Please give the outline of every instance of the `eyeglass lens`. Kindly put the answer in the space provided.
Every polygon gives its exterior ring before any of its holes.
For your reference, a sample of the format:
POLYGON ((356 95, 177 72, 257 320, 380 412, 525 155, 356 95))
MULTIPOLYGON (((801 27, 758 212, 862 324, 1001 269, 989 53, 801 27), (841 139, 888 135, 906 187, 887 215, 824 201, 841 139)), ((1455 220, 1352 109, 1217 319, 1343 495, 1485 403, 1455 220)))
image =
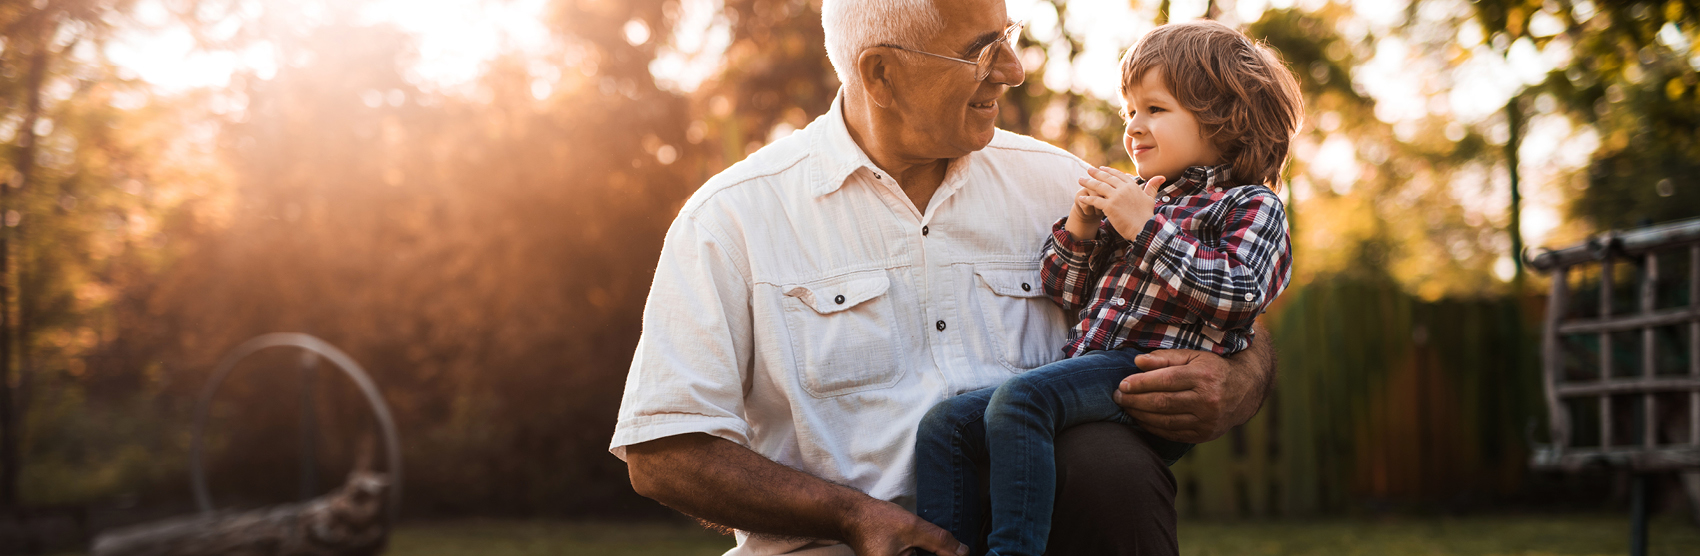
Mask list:
POLYGON ((983 48, 976 61, 976 73, 977 79, 982 80, 990 74, 992 67, 995 63, 1000 52, 1007 44, 1012 51, 1022 29, 1023 25, 1019 23, 1008 28, 1002 36, 997 40, 983 48))

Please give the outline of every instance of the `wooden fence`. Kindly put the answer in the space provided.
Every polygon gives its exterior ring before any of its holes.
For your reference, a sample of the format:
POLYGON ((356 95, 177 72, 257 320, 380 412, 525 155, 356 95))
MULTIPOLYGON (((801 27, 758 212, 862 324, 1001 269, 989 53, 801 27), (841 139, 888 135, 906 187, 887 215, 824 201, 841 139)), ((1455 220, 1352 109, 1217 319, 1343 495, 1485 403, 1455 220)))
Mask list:
POLYGON ((1183 517, 1251 517, 1316 515, 1376 506, 1409 509, 1453 507, 1511 493, 1520 486, 1528 464, 1528 427, 1544 414, 1538 364, 1540 297, 1424 302, 1402 292, 1392 283, 1332 280, 1289 290, 1264 318, 1277 346, 1280 371, 1276 394, 1255 419, 1219 440, 1199 446, 1175 467, 1183 517))

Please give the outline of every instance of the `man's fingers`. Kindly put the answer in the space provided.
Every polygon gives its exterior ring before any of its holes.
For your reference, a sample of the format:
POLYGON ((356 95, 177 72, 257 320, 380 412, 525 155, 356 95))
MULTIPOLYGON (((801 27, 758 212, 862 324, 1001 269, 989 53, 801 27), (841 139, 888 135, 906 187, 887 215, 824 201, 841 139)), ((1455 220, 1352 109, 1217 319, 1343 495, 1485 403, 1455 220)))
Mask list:
POLYGON ((1138 368, 1147 372, 1170 367, 1184 366, 1190 363, 1201 353, 1189 350, 1160 350, 1140 355, 1135 358, 1135 363, 1138 368))
POLYGON ((1166 414, 1175 414, 1192 413, 1204 396, 1193 390, 1178 392, 1145 392, 1124 394, 1117 403, 1128 409, 1151 413, 1166 414))
POLYGON ((1181 369, 1170 368, 1135 373, 1123 379, 1118 390, 1127 394, 1136 394, 1148 392, 1177 392, 1191 390, 1196 386, 1196 382, 1192 376, 1181 369))
POLYGON ((919 532, 912 547, 916 549, 923 550, 939 556, 966 556, 970 550, 967 546, 959 542, 946 530, 929 524, 930 529, 919 532))

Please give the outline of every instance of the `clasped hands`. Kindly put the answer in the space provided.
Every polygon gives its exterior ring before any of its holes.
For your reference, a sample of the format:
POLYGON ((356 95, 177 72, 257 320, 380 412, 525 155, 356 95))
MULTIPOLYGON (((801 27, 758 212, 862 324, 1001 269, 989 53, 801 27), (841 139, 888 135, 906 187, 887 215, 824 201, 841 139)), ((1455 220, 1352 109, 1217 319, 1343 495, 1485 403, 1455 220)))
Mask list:
POLYGON ((1088 176, 1078 179, 1082 189, 1077 192, 1065 228, 1077 239, 1090 241, 1096 238, 1100 222, 1106 219, 1122 234, 1129 237, 1137 234, 1154 213, 1155 195, 1166 179, 1160 175, 1147 181, 1108 166, 1089 169, 1088 176))

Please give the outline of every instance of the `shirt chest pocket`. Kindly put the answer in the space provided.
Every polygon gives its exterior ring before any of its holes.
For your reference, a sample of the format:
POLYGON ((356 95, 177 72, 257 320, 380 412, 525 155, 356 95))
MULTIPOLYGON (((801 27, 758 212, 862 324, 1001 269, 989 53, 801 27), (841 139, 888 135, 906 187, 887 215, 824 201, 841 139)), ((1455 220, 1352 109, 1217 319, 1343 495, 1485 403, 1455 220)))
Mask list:
POLYGON ((1038 266, 1015 268, 975 268, 978 284, 975 301, 990 338, 988 343, 1001 363, 1013 370, 1026 370, 1046 364, 1060 358, 1068 327, 1061 309, 1042 292, 1038 266))
POLYGON ((793 363, 802 387, 813 396, 821 398, 890 387, 902 376, 895 309, 888 293, 890 282, 885 270, 848 275, 805 284, 782 287, 785 320, 791 341, 793 363))

